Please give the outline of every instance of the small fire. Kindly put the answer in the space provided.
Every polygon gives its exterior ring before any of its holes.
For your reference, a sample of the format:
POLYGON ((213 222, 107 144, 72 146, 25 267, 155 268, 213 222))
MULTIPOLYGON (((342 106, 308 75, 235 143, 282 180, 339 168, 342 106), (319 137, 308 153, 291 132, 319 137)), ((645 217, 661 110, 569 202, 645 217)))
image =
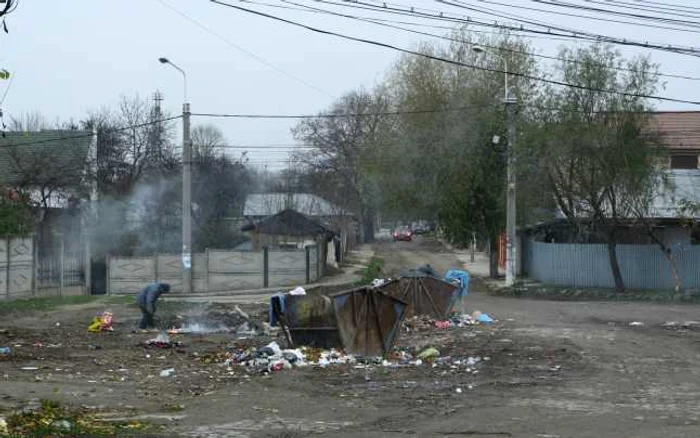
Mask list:
POLYGON ((167 331, 170 334, 186 334, 184 333, 201 334, 216 333, 229 332, 232 330, 227 327, 222 326, 216 327, 209 326, 202 324, 198 323, 194 323, 178 328, 174 327, 167 331))

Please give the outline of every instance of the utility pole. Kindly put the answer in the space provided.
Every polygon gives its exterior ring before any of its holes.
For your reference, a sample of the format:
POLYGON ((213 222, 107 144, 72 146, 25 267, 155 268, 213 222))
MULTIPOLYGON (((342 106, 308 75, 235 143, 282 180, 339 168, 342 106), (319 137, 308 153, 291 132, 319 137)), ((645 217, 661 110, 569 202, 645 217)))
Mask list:
POLYGON ((517 242, 516 227, 516 185, 515 162, 515 151, 517 131, 517 100, 512 90, 506 90, 505 104, 508 116, 507 168, 507 205, 506 232, 507 236, 506 249, 506 287, 514 285, 516 275, 517 242))
POLYGON ((183 274, 183 293, 188 294, 192 292, 192 260, 191 252, 192 248, 191 241, 191 216, 192 212, 191 191, 192 187, 191 180, 191 167, 192 163, 191 152, 190 125, 190 105, 187 101, 187 76, 184 70, 179 67, 166 58, 162 57, 158 61, 163 64, 169 64, 181 73, 183 77, 184 100, 182 113, 183 123, 183 160, 182 181, 183 185, 182 190, 182 252, 183 274))
POLYGON ((183 179, 182 212, 183 217, 182 226, 182 238, 183 246, 182 250, 183 268, 183 293, 188 294, 192 292, 191 253, 191 171, 191 166, 192 162, 191 155, 190 124, 190 104, 186 102, 183 105, 183 179))

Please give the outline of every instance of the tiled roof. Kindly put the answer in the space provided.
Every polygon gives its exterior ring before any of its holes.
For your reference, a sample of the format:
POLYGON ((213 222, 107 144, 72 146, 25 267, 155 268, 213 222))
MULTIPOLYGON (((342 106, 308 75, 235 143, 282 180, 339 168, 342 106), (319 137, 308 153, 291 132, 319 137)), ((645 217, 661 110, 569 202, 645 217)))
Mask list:
POLYGON ((286 209, 293 209, 304 215, 311 217, 320 217, 338 216, 342 214, 341 208, 313 194, 294 194, 290 195, 283 193, 268 193, 264 194, 252 194, 247 196, 243 215, 247 217, 264 217, 276 214, 286 209))
POLYGON ((6 132, 4 136, 0 136, 0 183, 12 185, 21 184, 25 175, 35 181, 42 181, 57 178, 74 181, 81 176, 84 171, 89 148, 92 138, 91 133, 86 131, 70 131, 46 130, 34 132, 6 132))
POLYGON ((330 234, 330 231, 317 222, 294 210, 286 209, 277 214, 268 217, 255 224, 246 225, 240 229, 243 231, 255 231, 263 234, 292 236, 316 236, 326 234, 330 234))
POLYGON ((677 112, 657 112, 652 114, 650 122, 653 128, 657 129, 662 136, 662 140, 667 147, 672 150, 677 150, 692 149, 700 151, 700 111, 681 111, 677 112))

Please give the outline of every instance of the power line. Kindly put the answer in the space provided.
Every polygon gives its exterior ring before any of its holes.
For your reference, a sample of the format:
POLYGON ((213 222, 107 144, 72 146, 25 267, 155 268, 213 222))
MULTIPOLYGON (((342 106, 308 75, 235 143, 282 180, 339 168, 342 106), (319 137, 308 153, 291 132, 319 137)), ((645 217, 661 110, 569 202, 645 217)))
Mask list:
MULTIPOLYGON (((523 32, 544 35, 554 35, 572 39, 576 39, 597 42, 604 42, 612 44, 628 46, 635 46, 664 51, 696 57, 700 55, 700 50, 694 47, 687 47, 658 43, 643 42, 596 34, 573 29, 567 29, 548 23, 532 21, 510 17, 501 17, 515 20, 517 22, 532 24, 538 27, 542 27, 544 30, 525 28, 521 23, 519 26, 482 22, 467 16, 455 16, 441 11, 412 7, 405 9, 400 7, 404 5, 395 5, 386 2, 376 5, 358 0, 354 0, 350 3, 339 3, 328 0, 313 0, 319 3, 358 9, 366 9, 377 12, 390 13, 443 21, 447 21, 471 25, 490 27, 515 32, 523 32), (560 32, 566 33, 557 33, 552 30, 560 32)), ((493 13, 480 12, 487 15, 496 15, 493 13)))
MULTIPOLYGON (((487 44, 474 43, 465 40, 402 27, 382 22, 373 18, 367 18, 350 15, 313 7, 296 3, 286 0, 279 0, 285 3, 299 6, 300 7, 291 9, 309 12, 323 13, 327 14, 369 23, 384 27, 391 28, 411 33, 442 39, 448 41, 469 45, 522 54, 530 56, 576 64, 580 64, 580 61, 569 59, 563 57, 546 55, 504 47, 495 46, 487 44)), ((658 73, 659 76, 685 80, 700 81, 700 77, 686 75, 663 73, 658 73)), ((637 73, 637 70, 615 66, 606 66, 601 64, 604 68, 617 71, 624 71, 637 73)), ((238 0, 247 3, 257 4, 248 0, 238 0)), ((262 3, 256 3, 271 6, 275 6, 262 3)))
POLYGON ((477 108, 487 108, 493 105, 480 105, 478 106, 473 106, 454 108, 435 109, 395 111, 360 113, 322 113, 314 115, 276 114, 254 114, 232 113, 192 113, 191 116, 196 117, 225 118, 258 119, 299 119, 322 118, 368 117, 383 116, 411 115, 440 113, 464 111, 477 108))
MULTIPOLYGON (((463 63, 458 61, 403 48, 386 43, 346 35, 336 32, 320 29, 290 20, 262 12, 241 7, 222 2, 218 0, 210 0, 214 3, 232 8, 244 12, 282 22, 314 32, 353 41, 385 48, 450 64, 473 69, 497 73, 506 74, 503 70, 463 63)), ((700 105, 700 101, 680 99, 637 93, 628 93, 615 90, 601 89, 574 84, 561 81, 548 79, 518 72, 508 72, 508 74, 514 76, 550 84, 585 90, 619 95, 623 96, 658 100, 696 105, 700 105)))
MULTIPOLYGON (((654 24, 620 20, 564 12, 531 7, 521 5, 515 6, 495 1, 479 0, 479 2, 499 6, 514 7, 520 10, 526 10, 560 16, 573 17, 581 19, 586 19, 611 23, 623 24, 635 26, 640 26, 648 28, 656 28, 666 30, 695 33, 700 33, 695 29, 686 29, 679 27, 666 26, 658 24, 654 24)), ((440 0, 435 0, 441 3, 452 6, 472 10, 472 8, 460 1, 456 0, 452 1, 440 0)), ((559 3, 543 2, 537 2, 547 5, 564 7, 564 5, 559 3)), ((682 26, 694 27, 698 23, 687 24, 677 23, 682 26)), ((649 18, 650 21, 656 21, 655 19, 649 18)))
MULTIPOLYGON (((38 140, 19 143, 9 143, 0 146, 6 148, 13 147, 28 146, 38 144, 49 143, 68 140, 88 138, 93 137, 93 132, 88 134, 70 135, 57 137, 49 139, 38 140)), ((135 129, 179 119, 183 116, 179 115, 162 119, 155 120, 134 125, 128 125, 116 128, 110 128, 104 129, 100 132, 107 133, 112 133, 135 129)))
POLYGON ((320 88, 284 70, 252 52, 231 41, 227 38, 214 31, 199 21, 169 4, 164 0, 156 0, 160 3, 206 32, 214 36, 231 47, 251 57, 261 63, 290 78, 316 91, 334 99, 337 98, 336 97, 320 88))
MULTIPOLYGON (((590 11, 601 14, 605 14, 659 22, 672 23, 692 27, 698 27, 700 23, 693 21, 673 19, 668 18, 651 16, 633 13, 619 11, 582 5, 567 3, 559 1, 533 0, 536 2, 541 4, 563 8, 568 8, 578 10, 590 11)), ((664 27, 661 28, 673 30, 682 30, 679 29, 664 27)))

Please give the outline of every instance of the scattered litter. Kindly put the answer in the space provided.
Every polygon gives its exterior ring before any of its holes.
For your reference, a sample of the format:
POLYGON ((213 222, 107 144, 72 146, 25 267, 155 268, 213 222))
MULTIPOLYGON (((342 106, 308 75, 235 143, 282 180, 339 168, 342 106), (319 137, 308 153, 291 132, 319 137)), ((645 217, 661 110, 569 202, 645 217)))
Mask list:
POLYGON ((147 347, 152 348, 170 348, 182 346, 182 342, 176 342, 172 341, 166 333, 162 332, 155 338, 149 340, 145 343, 147 347))
POLYGON ((448 320, 449 321, 436 321, 435 323, 435 327, 439 329, 447 329, 451 327, 452 326, 452 322, 448 320))
POLYGON ((39 370, 39 367, 28 366, 26 367, 22 367, 21 370, 30 371, 39 370))
POLYGON ((635 321, 636 322, 630 322, 630 324, 628 324, 632 327, 639 327, 644 326, 644 324, 643 322, 639 322, 635 321))
POLYGON ((473 320, 480 322, 480 323, 489 324, 494 322, 494 319, 489 316, 489 315, 482 313, 483 312, 476 310, 478 311, 473 312, 472 316, 473 320))
POLYGON ((374 279, 371 284, 373 288, 377 288, 383 286, 383 285, 388 283, 391 282, 391 279, 374 279))
POLYGON ((175 374, 175 370, 174 368, 170 368, 160 372, 160 377, 170 377, 174 375, 175 374))
POLYGON ((418 358, 425 360, 435 359, 439 357, 440 355, 440 351, 435 348, 431 347, 424 350, 418 355, 418 358))
POLYGON ((289 292, 290 295, 306 295, 306 293, 305 289, 301 287, 298 287, 290 291, 289 292))
POLYGON ((459 394, 460 394, 462 393, 462 389, 460 388, 456 388, 455 392, 459 394))
POLYGON ((0 347, 0 356, 6 356, 11 354, 12 352, 12 351, 11 347, 0 347))
MULTIPOLYGON (((92 333, 97 333, 103 331, 114 331, 112 326, 113 322, 113 313, 105 311, 101 316, 94 317, 91 323, 88 328, 88 331, 92 333)), ((58 322, 57 326, 61 324, 58 322)))

